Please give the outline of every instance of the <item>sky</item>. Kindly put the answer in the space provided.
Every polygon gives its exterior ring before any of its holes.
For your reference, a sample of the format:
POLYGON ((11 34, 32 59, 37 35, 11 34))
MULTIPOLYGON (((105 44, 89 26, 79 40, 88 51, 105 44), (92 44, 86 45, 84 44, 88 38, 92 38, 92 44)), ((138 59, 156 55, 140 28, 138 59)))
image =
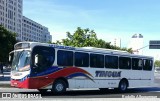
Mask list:
MULTIPOLYGON (((127 47, 129 42, 131 39, 132 35, 136 34, 137 33, 142 34, 144 37, 144 42, 143 46, 144 46, 148 45, 150 40, 160 40, 160 0, 23 0, 23 15, 47 27, 48 27, 49 30, 52 36, 52 41, 54 42, 57 40, 62 40, 60 39, 66 38, 66 32, 68 31, 72 33, 76 30, 77 26, 78 27, 84 28, 82 29, 88 28, 95 31, 99 39, 102 39, 108 42, 109 42, 114 38, 121 38, 122 45, 120 46, 125 47, 127 47)), ((157 58, 160 57, 160 50, 150 49, 147 47, 143 49, 143 55, 153 56, 157 58)))

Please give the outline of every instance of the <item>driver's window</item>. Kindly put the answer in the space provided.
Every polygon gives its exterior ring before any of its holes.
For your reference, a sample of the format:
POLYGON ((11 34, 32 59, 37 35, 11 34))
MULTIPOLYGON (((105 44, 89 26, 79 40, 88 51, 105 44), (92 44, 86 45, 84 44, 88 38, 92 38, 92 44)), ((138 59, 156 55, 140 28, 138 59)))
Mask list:
POLYGON ((32 57, 33 61, 32 61, 34 68, 35 66, 35 71, 38 72, 42 72, 48 69, 49 68, 51 68, 54 62, 55 58, 55 51, 53 47, 38 46, 37 46, 33 49, 33 53, 32 57))

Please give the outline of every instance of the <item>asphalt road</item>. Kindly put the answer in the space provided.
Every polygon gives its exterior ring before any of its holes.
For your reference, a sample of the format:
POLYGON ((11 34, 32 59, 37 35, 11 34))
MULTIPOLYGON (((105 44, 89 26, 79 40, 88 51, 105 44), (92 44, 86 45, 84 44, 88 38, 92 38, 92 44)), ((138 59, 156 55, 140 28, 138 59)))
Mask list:
POLYGON ((149 88, 141 88, 129 89, 126 93, 122 93, 118 92, 117 91, 112 89, 113 90, 109 90, 105 92, 104 92, 97 90, 84 90, 68 91, 65 93, 60 95, 54 94, 50 92, 44 93, 40 93, 36 90, 28 90, 13 88, 3 89, 2 87, 0 90, 1 91, 0 94, 0 98, 2 98, 2 94, 7 93, 12 94, 10 95, 16 94, 27 95, 25 94, 31 95, 35 94, 39 95, 43 98, 114 98, 131 97, 139 97, 137 96, 146 97, 155 97, 160 98, 160 87, 153 87, 149 88))

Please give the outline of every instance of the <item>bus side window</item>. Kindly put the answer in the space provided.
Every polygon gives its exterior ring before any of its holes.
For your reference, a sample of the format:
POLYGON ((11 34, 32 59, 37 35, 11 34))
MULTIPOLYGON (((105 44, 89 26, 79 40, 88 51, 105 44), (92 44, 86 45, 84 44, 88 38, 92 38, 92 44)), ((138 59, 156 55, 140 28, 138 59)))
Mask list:
POLYGON ((105 67, 107 68, 118 69, 118 57, 116 56, 112 56, 106 55, 105 58, 105 67))
POLYGON ((143 62, 142 64, 142 59, 134 58, 132 58, 132 69, 135 70, 142 70, 143 64, 142 66, 143 62))
POLYGON ((73 52, 72 51, 58 50, 57 55, 57 64, 60 66, 73 66, 73 52))
POLYGON ((98 54, 90 54, 90 67, 97 68, 104 68, 104 55, 98 54))
POLYGON ((53 62, 54 64, 55 56, 55 52, 54 48, 51 47, 37 46, 33 49, 33 53, 32 60, 33 58, 32 62, 35 68, 36 73, 37 72, 41 72, 52 66, 53 62))
POLYGON ((47 66, 47 62, 45 56, 44 56, 40 54, 36 54, 37 60, 36 58, 37 62, 36 64, 38 67, 42 67, 47 66))
POLYGON ((127 57, 119 57, 119 68, 122 69, 131 69, 131 58, 127 57))
POLYGON ((74 56, 75 60, 75 66, 84 67, 88 67, 89 65, 89 54, 88 53, 76 52, 75 53, 75 58, 74 56))
POLYGON ((138 64, 139 69, 142 70, 143 66, 143 60, 141 59, 139 59, 138 64))
POLYGON ((144 59, 143 62, 143 70, 146 70, 151 71, 152 69, 153 61, 148 59, 144 59))

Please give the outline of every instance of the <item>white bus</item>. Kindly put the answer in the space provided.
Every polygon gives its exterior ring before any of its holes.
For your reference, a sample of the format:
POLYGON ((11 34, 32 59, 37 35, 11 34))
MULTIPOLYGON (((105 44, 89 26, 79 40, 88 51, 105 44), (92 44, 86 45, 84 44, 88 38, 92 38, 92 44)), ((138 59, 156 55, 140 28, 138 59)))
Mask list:
POLYGON ((66 89, 70 90, 71 89, 94 88, 98 88, 102 90, 109 88, 118 88, 122 92, 126 91, 128 87, 129 88, 142 87, 152 86, 154 78, 153 57, 148 56, 136 55, 123 51, 118 51, 114 50, 97 48, 91 47, 86 47, 78 48, 67 46, 63 46, 52 44, 41 43, 33 42, 20 42, 14 45, 14 50, 10 54, 14 54, 13 57, 11 69, 11 86, 18 87, 18 88, 37 89, 41 92, 46 92, 48 89, 56 93, 62 93, 66 91, 66 89))

